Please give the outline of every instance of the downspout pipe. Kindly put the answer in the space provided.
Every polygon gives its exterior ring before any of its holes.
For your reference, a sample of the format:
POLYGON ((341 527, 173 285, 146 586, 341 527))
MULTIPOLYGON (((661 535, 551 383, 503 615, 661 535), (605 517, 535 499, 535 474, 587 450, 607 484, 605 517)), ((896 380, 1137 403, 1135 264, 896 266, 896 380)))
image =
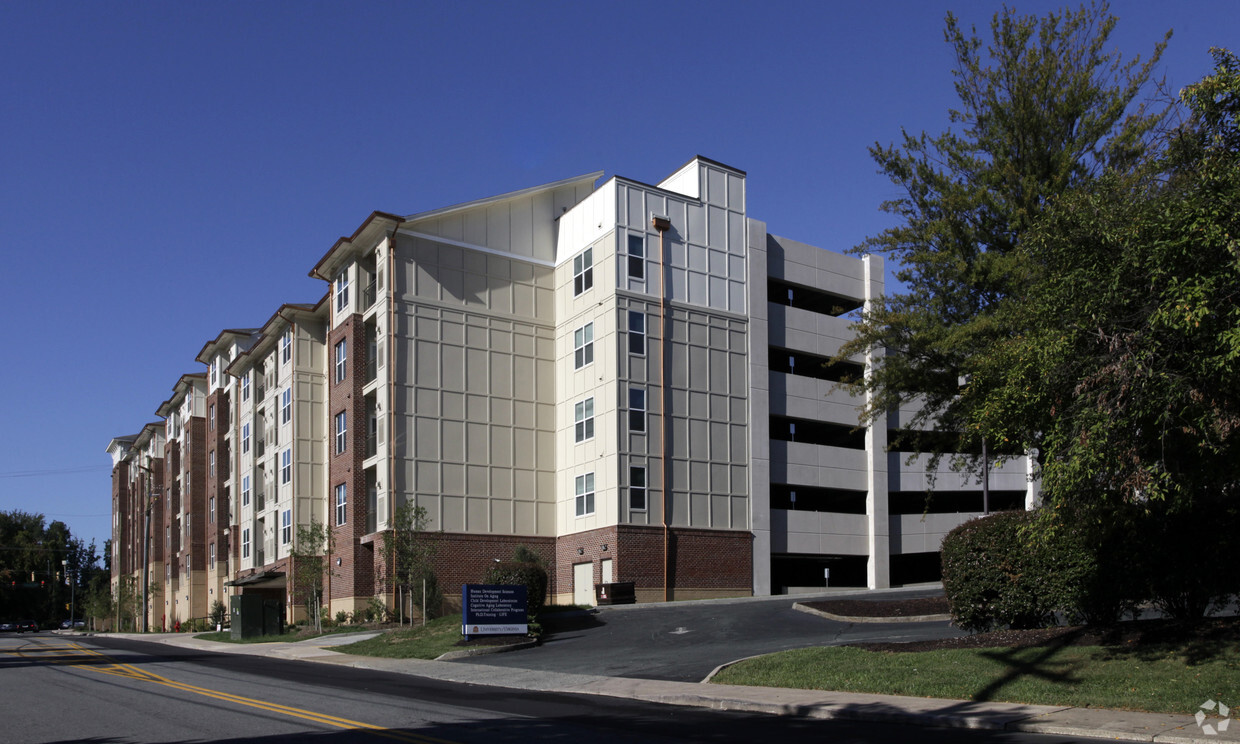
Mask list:
POLYGON ((666 287, 667 281, 666 258, 666 232, 672 226, 667 216, 651 215, 652 227, 659 233, 659 265, 660 287, 659 297, 660 319, 660 350, 659 383, 661 403, 660 460, 662 497, 663 559, 663 573, 664 601, 669 602, 671 597, 670 576, 670 532, 668 520, 668 510, 671 481, 668 463, 668 440, 671 429, 669 397, 666 386, 666 372, 669 362, 669 348, 667 329, 666 287))

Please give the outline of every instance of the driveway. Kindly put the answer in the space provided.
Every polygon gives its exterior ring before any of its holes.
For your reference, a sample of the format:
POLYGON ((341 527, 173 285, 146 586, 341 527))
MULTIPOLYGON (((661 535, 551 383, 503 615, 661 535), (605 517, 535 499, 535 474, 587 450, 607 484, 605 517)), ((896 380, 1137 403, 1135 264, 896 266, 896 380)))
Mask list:
POLYGON ((964 633, 945 622, 851 623, 834 621, 792 609, 794 603, 847 596, 870 599, 939 596, 942 590, 921 589, 847 594, 838 593, 603 607, 588 616, 552 621, 541 646, 514 652, 473 657, 459 661, 499 667, 662 680, 700 682, 720 665, 748 657, 787 649, 877 641, 919 640, 958 636, 964 633))

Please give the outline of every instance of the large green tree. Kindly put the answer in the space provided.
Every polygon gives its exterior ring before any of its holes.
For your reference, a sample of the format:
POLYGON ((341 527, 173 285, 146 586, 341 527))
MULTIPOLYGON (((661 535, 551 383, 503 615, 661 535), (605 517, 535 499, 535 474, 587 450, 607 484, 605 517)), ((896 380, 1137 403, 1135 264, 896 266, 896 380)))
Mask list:
MULTIPOLYGON (((1166 40, 1157 43, 1147 61, 1127 59, 1107 46, 1116 22, 1104 2, 1037 18, 1005 9, 993 16, 989 45, 949 13, 944 36, 956 55, 955 87, 960 107, 950 110, 951 129, 936 136, 904 132, 899 145, 874 145, 871 154, 902 195, 882 206, 900 222, 854 250, 882 254, 895 263, 895 277, 906 287, 870 304, 856 326, 857 336, 840 350, 841 359, 873 348, 885 350, 857 389, 872 394, 864 413, 872 421, 916 398, 921 407, 893 448, 937 453, 976 451, 983 438, 995 441, 969 410, 975 399, 960 396, 961 381, 971 377, 978 356, 1012 333, 1001 310, 1005 299, 1022 294, 1037 269, 1020 246, 1055 196, 1094 181, 1107 170, 1128 171, 1143 161, 1165 117, 1165 108, 1150 110, 1142 102, 1166 40), (912 434, 921 430, 937 432, 934 437, 912 434)), ((1015 453, 1038 444, 1039 422, 1030 418, 1025 429, 1005 443, 1015 453)))
POLYGON ((1044 487, 1049 499, 1064 501, 1103 494, 1130 502, 1166 501, 1182 505, 1230 497, 1240 484, 1240 125, 1240 63, 1232 53, 1215 49, 1215 72, 1181 93, 1189 118, 1165 151, 1134 172, 1111 172, 1086 188, 1075 188, 1056 199, 1027 239, 1024 254, 1038 265, 1023 294, 1008 301, 1002 315, 1014 332, 973 361, 976 381, 963 395, 975 424, 1002 437, 1021 438, 1028 421, 1037 421, 1042 433, 1044 487))

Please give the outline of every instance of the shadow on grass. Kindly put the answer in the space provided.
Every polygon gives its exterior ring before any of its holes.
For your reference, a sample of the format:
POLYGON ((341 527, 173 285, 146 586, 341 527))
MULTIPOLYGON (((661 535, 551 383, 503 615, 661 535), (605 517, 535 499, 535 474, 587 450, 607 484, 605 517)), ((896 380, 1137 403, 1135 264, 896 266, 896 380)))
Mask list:
POLYGON ((1081 681, 1072 674, 1075 665, 1069 664, 1067 670, 1054 668, 1064 666, 1064 662, 1054 662, 1054 657, 1065 648, 1074 644, 1081 635, 1081 630, 1059 636, 1047 645, 1040 646, 986 649, 980 652, 981 656, 1005 666, 1005 672, 973 694, 972 701, 981 702, 993 700, 1008 685, 1026 678, 1035 678, 1057 684, 1073 684, 1081 681))

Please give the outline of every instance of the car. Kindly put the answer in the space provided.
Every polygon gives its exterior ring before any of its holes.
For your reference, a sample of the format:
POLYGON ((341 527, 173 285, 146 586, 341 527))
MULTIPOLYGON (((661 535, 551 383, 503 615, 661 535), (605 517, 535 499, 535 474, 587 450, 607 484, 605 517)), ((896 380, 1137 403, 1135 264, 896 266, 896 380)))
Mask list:
POLYGON ((28 620, 19 620, 16 624, 18 633, 23 633, 28 631, 37 633, 39 631, 39 627, 36 621, 26 619, 28 620))
POLYGON ((4 621, 0 623, 0 632, 11 632, 16 630, 16 623, 11 621, 4 621))
POLYGON ((61 622, 60 627, 62 629, 80 628, 85 627, 85 622, 81 620, 71 620, 67 619, 61 622))

